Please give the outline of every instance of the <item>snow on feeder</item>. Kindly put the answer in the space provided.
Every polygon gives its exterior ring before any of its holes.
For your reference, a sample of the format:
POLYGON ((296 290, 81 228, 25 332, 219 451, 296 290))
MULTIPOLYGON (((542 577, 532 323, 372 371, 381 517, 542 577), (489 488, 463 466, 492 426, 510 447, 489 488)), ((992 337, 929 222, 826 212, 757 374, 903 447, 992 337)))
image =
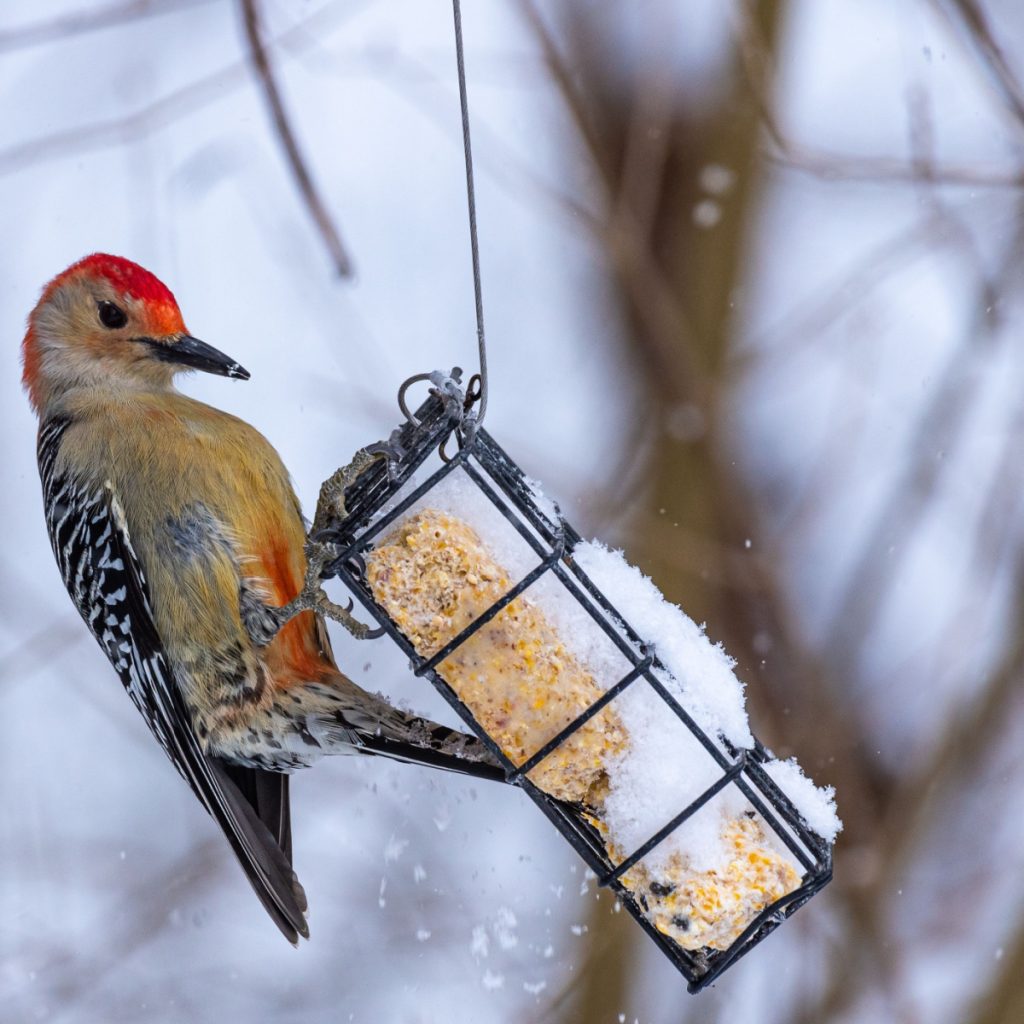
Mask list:
POLYGON ((343 518, 315 523, 311 539, 331 546, 323 577, 338 576, 408 657, 416 675, 427 677, 505 766, 508 781, 523 789, 686 977, 692 993, 708 985, 831 879, 831 843, 840 827, 830 792, 816 789, 793 762, 779 762, 749 733, 742 692, 727 655, 619 555, 581 537, 477 422, 461 389, 457 372, 430 374, 431 394, 413 416, 399 396, 407 421, 386 444, 367 449, 387 459, 359 459, 347 476, 343 518))

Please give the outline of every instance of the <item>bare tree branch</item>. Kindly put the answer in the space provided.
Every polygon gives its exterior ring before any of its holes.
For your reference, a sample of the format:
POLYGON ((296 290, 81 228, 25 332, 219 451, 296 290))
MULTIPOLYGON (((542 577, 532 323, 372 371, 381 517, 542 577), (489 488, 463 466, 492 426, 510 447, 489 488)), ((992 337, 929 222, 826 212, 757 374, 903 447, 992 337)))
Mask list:
MULTIPOLYGON (((13 173, 49 160, 72 156, 138 140, 215 101, 247 82, 246 64, 236 62, 195 80, 126 116, 87 123, 0 149, 0 175, 13 173)), ((273 46, 288 46, 293 55, 312 45, 314 37, 308 34, 312 30, 326 31, 332 22, 351 15, 352 7, 335 0, 318 10, 306 20, 290 28, 273 41, 273 46)))
POLYGON ((807 147, 789 142, 784 150, 779 151, 770 147, 764 148, 763 155, 766 160, 780 167, 831 182, 876 184, 883 186, 920 184, 923 180, 933 184, 967 188, 1024 189, 1024 173, 1018 169, 1004 170, 929 162, 923 164, 894 157, 858 157, 822 149, 807 147))
POLYGON ((353 273, 352 263, 335 224, 315 185, 292 128, 274 72, 271 60, 263 41, 257 0, 240 0, 251 62, 260 82, 276 133, 302 199, 326 247, 337 272, 341 277, 351 277, 353 273))
POLYGON ((905 468, 890 493, 890 497, 867 531, 867 536, 828 630, 830 657, 849 666, 872 623, 900 563, 908 534, 916 527, 946 467, 954 462, 949 456, 972 405, 978 378, 970 369, 999 344, 1000 334, 999 300, 1005 286, 1020 275, 1022 230, 1018 230, 1009 242, 1005 262, 998 281, 981 280, 974 313, 964 332, 964 340, 950 359, 915 430, 905 468), (894 550, 898 558, 887 557, 894 550), (940 450, 946 457, 935 458, 940 450))
POLYGON ((1024 988, 1021 984, 1021 979, 1024 975, 1024 917, 1018 923, 1016 931, 1011 940, 1009 955, 1003 956, 995 982, 984 994, 969 1017, 964 1019, 971 1024, 1004 1024, 1024 1020, 1024 988))
POLYGON ((937 5, 951 7, 963 25, 990 76, 1011 113, 1019 123, 1024 124, 1024 88, 1005 57, 1002 47, 994 35, 985 14, 977 0, 936 0, 937 5))
MULTIPOLYGON (((1018 189, 1024 187, 1024 172, 1019 168, 1007 169, 941 164, 935 158, 929 146, 927 152, 915 152, 910 162, 901 157, 860 157, 806 145, 790 138, 775 107, 771 86, 775 73, 770 52, 760 35, 748 4, 740 3, 731 8, 733 33, 741 67, 768 137, 768 143, 761 148, 764 159, 780 167, 831 182, 859 182, 888 186, 900 184, 917 185, 923 183, 971 188, 1018 189)), ((956 5, 975 7, 974 0, 949 0, 956 5)), ((1007 68, 1007 82, 1019 90, 1007 68)))
POLYGON ((0 53, 51 43, 74 36, 154 16, 177 13, 190 8, 209 4, 212 0, 119 0, 104 6, 74 12, 51 19, 0 32, 0 53))

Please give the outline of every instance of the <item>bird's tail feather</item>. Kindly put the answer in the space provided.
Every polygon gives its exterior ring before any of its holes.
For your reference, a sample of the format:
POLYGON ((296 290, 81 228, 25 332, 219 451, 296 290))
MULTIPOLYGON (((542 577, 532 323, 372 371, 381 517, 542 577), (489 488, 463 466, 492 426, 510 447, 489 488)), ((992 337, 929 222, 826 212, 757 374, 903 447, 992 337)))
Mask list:
POLYGON ((309 730, 328 753, 356 752, 379 755, 490 780, 505 781, 505 770, 497 758, 479 738, 393 707, 387 700, 357 688, 340 675, 337 684, 329 691, 322 687, 309 688, 315 695, 316 709, 307 706, 309 730))
POLYGON ((248 878, 268 913, 289 941, 296 945, 300 936, 309 938, 306 916, 308 905, 304 891, 292 867, 290 856, 278 845, 282 836, 273 834, 235 782, 223 762, 216 758, 208 758, 206 762, 217 784, 219 795, 230 812, 230 817, 215 813, 248 878))
POLYGON ((476 738, 423 719, 414 719, 436 742, 426 743, 380 732, 359 735, 360 751, 468 775, 477 778, 501 782, 505 781, 506 771, 481 741, 476 738))
POLYGON ((362 753, 378 755, 495 781, 505 781, 505 769, 492 751, 479 738, 396 708, 381 696, 362 690, 338 672, 333 678, 304 686, 300 698, 304 721, 310 737, 324 754, 362 753))

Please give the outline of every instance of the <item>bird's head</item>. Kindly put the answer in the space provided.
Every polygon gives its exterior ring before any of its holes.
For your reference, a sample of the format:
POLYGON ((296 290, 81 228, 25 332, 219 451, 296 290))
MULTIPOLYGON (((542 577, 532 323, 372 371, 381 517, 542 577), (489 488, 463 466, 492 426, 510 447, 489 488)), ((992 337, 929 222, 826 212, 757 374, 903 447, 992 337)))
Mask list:
POLYGON ((37 413, 52 399, 80 388, 101 386, 108 389, 167 388, 176 372, 193 368, 245 380, 251 375, 233 359, 188 334, 175 298, 168 288, 150 272, 126 259, 104 254, 92 254, 72 265, 47 284, 29 319, 23 346, 23 382, 37 413))

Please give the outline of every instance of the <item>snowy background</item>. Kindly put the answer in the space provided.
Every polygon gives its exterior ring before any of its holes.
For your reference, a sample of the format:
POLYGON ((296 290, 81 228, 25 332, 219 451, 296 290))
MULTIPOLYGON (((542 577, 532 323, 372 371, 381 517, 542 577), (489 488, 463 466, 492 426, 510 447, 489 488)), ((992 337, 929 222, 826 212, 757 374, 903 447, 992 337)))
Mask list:
MULTIPOLYGON (((573 853, 520 793, 405 767, 335 759, 294 781, 295 864, 310 896, 312 941, 293 951, 269 924, 218 833, 166 762, 65 596, 45 538, 34 457, 34 421, 21 389, 17 346, 42 284, 84 253, 104 249, 142 262, 173 288, 192 332, 239 359, 254 375, 248 384, 195 376, 183 388, 256 424, 281 451, 308 511, 324 476, 397 423, 394 391, 408 374, 476 359, 450 6, 443 0, 266 0, 259 6, 286 110, 323 203, 353 259, 355 277, 341 280, 296 188, 249 57, 241 5, 223 0, 7 0, 0 11, 0 316, 9 345, 0 375, 5 526, 0 654, 3 808, 0 818, 0 1018, 13 1021, 490 1022, 905 1022, 995 1024, 1024 1018, 1024 860, 1020 821, 1024 593, 1022 274, 1024 263, 1024 9, 1012 0, 774 0, 584 4, 567 0, 471 0, 464 10, 492 382, 488 428, 584 531, 618 545, 738 659, 756 731, 781 756, 796 755, 818 782, 836 785, 843 820, 834 884, 706 993, 696 998, 638 928, 598 893, 573 853)), ((442 717, 447 712, 384 644, 337 640, 338 657, 355 680, 442 717)))

